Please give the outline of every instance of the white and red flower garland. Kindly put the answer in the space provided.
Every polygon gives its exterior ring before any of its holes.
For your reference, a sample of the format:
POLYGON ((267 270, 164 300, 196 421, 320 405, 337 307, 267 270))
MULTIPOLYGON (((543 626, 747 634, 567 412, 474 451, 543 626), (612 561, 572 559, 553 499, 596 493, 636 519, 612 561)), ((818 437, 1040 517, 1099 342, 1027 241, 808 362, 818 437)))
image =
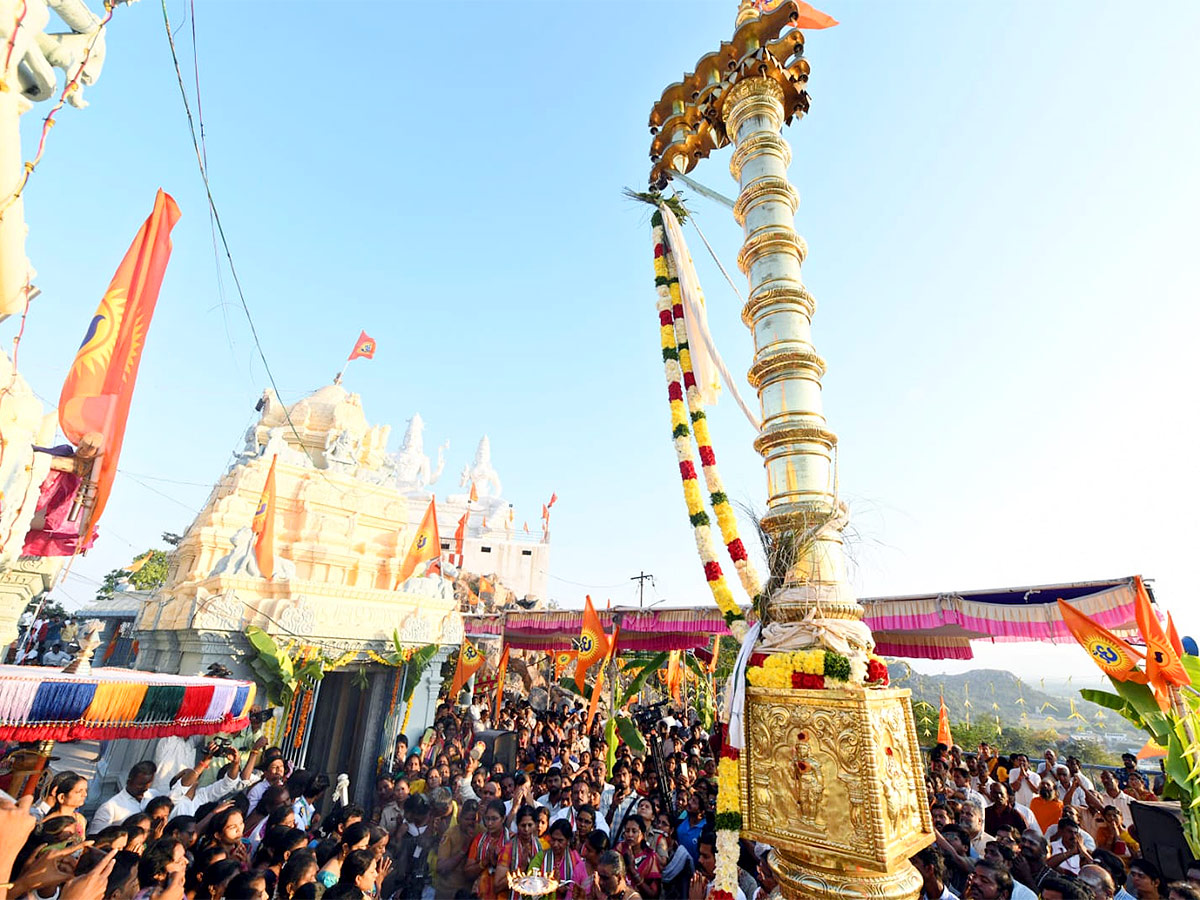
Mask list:
POLYGON ((736 519, 722 487, 703 409, 690 360, 676 266, 666 243, 661 211, 656 211, 652 219, 654 248, 654 261, 661 344, 671 412, 672 431, 689 517, 708 585, 734 636, 740 641, 746 632, 745 616, 734 598, 718 561, 710 521, 699 486, 692 446, 693 428, 707 487, 723 539, 743 585, 753 599, 760 591, 758 576, 737 533, 736 519))

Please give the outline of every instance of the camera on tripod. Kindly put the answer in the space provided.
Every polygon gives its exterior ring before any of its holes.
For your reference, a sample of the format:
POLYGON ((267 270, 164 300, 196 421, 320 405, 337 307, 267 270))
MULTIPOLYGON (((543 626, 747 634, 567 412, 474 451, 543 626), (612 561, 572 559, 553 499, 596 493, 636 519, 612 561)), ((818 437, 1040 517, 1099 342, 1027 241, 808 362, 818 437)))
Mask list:
POLYGON ((657 724, 662 718, 661 709, 668 704, 669 699, 664 699, 656 703, 646 706, 637 706, 632 712, 632 717, 639 730, 648 734, 655 731, 657 724))

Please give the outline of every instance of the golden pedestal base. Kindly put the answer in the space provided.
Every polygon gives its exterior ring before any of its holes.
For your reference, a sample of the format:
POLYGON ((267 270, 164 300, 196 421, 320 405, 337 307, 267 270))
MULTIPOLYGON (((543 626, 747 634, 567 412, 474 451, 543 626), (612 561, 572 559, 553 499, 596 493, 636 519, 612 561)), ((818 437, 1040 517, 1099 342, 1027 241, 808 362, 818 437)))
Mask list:
POLYGON ((743 835, 773 845, 773 860, 785 897, 905 900, 918 896, 922 882, 907 858, 933 840, 932 825, 925 795, 920 752, 907 690, 785 690, 753 687, 747 689, 747 746, 742 756, 743 835))

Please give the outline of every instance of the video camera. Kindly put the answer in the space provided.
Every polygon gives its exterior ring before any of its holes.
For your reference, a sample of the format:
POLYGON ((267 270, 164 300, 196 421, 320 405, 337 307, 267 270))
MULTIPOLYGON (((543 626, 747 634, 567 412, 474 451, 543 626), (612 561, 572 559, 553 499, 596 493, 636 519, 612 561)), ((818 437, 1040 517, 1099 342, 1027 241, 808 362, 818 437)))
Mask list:
POLYGON ((669 703, 669 699, 664 699, 656 703, 645 706, 635 707, 632 714, 635 723, 641 731, 648 733, 656 730, 656 726, 662 717, 659 711, 669 703))

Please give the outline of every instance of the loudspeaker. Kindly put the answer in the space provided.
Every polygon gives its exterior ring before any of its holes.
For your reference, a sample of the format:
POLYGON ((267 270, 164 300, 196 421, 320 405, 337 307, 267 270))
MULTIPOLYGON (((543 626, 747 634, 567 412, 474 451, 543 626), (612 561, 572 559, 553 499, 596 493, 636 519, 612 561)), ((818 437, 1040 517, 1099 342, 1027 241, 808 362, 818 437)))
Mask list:
POLYGON ((513 773, 516 769, 517 743, 517 735, 515 731, 492 730, 475 733, 475 742, 481 742, 486 746, 480 761, 482 767, 489 769, 497 762, 502 763, 507 773, 513 773))
POLYGON ((1158 867, 1166 881, 1184 880, 1188 866, 1194 859, 1184 837, 1179 803, 1132 801, 1130 807, 1143 857, 1158 867))

